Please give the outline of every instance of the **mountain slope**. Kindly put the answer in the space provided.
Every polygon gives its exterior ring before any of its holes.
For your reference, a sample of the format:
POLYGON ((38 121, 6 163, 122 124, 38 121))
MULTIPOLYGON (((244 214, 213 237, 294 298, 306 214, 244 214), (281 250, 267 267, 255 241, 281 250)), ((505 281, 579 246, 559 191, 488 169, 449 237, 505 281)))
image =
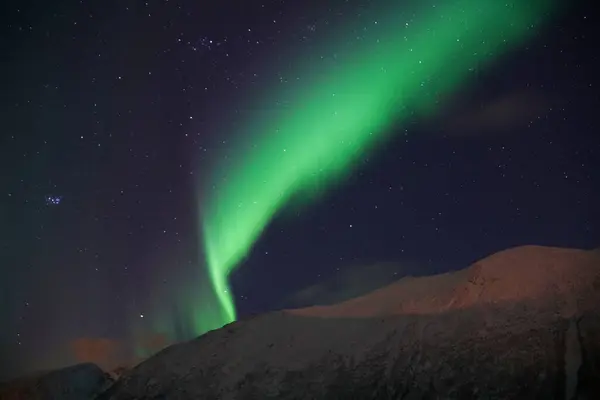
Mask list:
POLYGON ((82 400, 94 398, 99 391, 101 391, 110 384, 110 377, 94 364, 86 363, 72 366, 52 371, 42 372, 18 379, 5 383, 0 383, 0 399, 5 400, 82 400))
POLYGON ((547 399, 600 398, 600 253, 589 251, 531 246, 525 246, 493 254, 464 270, 431 277, 406 278, 364 296, 335 305, 276 312, 237 322, 188 342, 169 347, 127 373, 100 398, 107 400, 154 398, 159 399, 368 399, 426 398, 547 399))
MULTIPOLYGON (((594 285, 590 286, 590 282, 595 283, 595 289, 600 289, 600 281, 598 261, 600 255, 591 251, 537 246, 521 246, 496 253, 477 262, 463 270, 428 277, 404 278, 393 284, 363 296, 332 306, 320 306, 290 311, 298 315, 325 317, 371 317, 383 315, 428 314, 504 302, 532 302, 541 307, 551 307, 554 301, 574 301, 594 289, 594 285)), ((567 308, 561 311, 568 313, 567 308)))

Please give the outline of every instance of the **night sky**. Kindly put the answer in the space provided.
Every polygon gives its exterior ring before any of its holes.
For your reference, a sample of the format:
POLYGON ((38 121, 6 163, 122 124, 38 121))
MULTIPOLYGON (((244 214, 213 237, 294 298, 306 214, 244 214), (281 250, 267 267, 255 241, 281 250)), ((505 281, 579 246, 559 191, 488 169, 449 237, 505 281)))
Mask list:
MULTIPOLYGON (((0 173, 0 378, 90 359, 108 366, 136 359, 169 342, 188 339, 199 333, 197 321, 216 307, 207 270, 205 224, 217 209, 229 216, 214 177, 244 175, 247 150, 268 143, 255 133, 269 117, 271 108, 285 110, 286 95, 292 100, 325 65, 335 71, 353 71, 343 51, 354 46, 370 49, 370 40, 418 25, 427 8, 443 7, 445 1, 290 0, 203 2, 183 0, 127 1, 12 1, 2 2, 2 17, 0 173), (377 18, 390 4, 404 24, 376 31, 377 18)), ((426 113, 410 111, 384 128, 389 132, 377 147, 361 150, 343 179, 328 180, 309 201, 283 203, 269 219, 229 277, 238 317, 283 308, 339 301, 409 275, 424 275, 463 268, 480 258, 508 247, 527 244, 588 248, 600 246, 600 156, 597 34, 598 14, 582 0, 541 18, 532 35, 465 74, 449 94, 426 113)), ((283 164, 272 160, 260 165, 271 172, 283 164)), ((357 74, 367 91, 376 79, 357 74)), ((358 101, 350 111, 354 114, 370 107, 358 101)), ((314 151, 301 141, 294 142, 303 153, 314 151)), ((246 193, 265 189, 248 181, 246 193)), ((318 96, 309 102, 318 110, 322 101, 318 96)), ((454 60, 436 68, 451 71, 454 60)))

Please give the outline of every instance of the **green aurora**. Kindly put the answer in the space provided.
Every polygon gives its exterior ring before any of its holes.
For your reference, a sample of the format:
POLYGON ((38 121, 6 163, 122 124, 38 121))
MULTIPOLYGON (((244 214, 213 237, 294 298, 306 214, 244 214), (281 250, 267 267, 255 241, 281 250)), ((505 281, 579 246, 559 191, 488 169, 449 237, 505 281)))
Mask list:
POLYGON ((406 9, 399 5, 379 6, 370 17, 354 25, 348 24, 308 54, 294 54, 295 67, 287 73, 297 79, 285 84, 276 84, 254 103, 256 112, 237 134, 236 150, 214 169, 215 173, 198 200, 201 205, 201 237, 212 289, 208 295, 202 287, 194 290, 199 296, 185 299, 193 314, 186 316, 196 336, 236 320, 236 310, 227 278, 248 254, 254 244, 273 218, 291 203, 304 204, 315 199, 329 187, 351 173, 353 167, 380 143, 388 138, 399 124, 415 116, 426 117, 436 110, 438 102, 472 77, 473 72, 531 37, 554 8, 554 3, 548 0, 455 0, 420 6, 408 20, 406 9), (365 32, 365 20, 372 21, 365 32), (362 38, 354 40, 359 31, 362 38), (324 59, 314 54, 328 55, 324 59))

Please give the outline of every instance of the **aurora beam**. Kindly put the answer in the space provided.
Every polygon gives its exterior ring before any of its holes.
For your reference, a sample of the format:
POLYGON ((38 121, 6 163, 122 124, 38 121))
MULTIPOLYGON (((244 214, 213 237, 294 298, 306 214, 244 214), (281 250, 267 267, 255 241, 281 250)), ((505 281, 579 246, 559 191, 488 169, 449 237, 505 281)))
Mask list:
POLYGON ((393 128, 414 115, 426 116, 433 112, 441 98, 468 81, 473 72, 530 37, 553 8, 551 0, 455 0, 419 6, 411 17, 399 5, 379 6, 370 17, 366 31, 364 18, 356 25, 348 24, 331 39, 309 54, 297 54, 296 67, 287 72, 292 83, 276 84, 258 101, 247 105, 256 111, 238 135, 236 150, 221 165, 217 165, 202 198, 202 237, 209 275, 222 312, 221 326, 236 319, 236 312, 227 277, 243 260, 273 217, 292 201, 307 202, 352 171, 357 162, 393 133, 393 128), (357 31, 362 35, 355 40, 357 31))

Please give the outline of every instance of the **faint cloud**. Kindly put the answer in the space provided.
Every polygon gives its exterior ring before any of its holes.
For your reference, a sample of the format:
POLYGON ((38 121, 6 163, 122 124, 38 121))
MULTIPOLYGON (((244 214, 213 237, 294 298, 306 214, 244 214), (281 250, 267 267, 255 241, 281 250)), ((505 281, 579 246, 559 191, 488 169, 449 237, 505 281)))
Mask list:
POLYGON ((119 354, 122 350, 123 346, 119 341, 106 338, 79 338, 70 342, 69 346, 75 360, 80 363, 87 362, 95 363, 100 367, 105 370, 112 368, 119 362, 119 354))
POLYGON ((529 124, 548 114, 556 101, 549 96, 532 90, 519 90, 502 95, 488 102, 483 103, 478 106, 459 110, 454 109, 445 113, 446 117, 442 121, 446 132, 452 136, 466 136, 470 137, 479 136, 504 135, 518 133, 517 129, 524 128, 529 124), (456 117, 448 117, 449 113, 456 117))
POLYGON ((157 333, 148 333, 137 337, 134 343, 107 338, 93 338, 85 337, 72 340, 69 344, 70 353, 74 361, 78 363, 90 362, 95 364, 106 371, 111 371, 121 367, 128 368, 135 365, 171 344, 172 344, 165 335, 157 333), (144 357, 134 355, 134 347, 137 347, 144 355, 144 357))
POLYGON ((343 268, 330 279, 307 287, 294 293, 286 299, 284 307, 304 307, 316 305, 326 305, 341 302, 367 293, 389 284, 401 278, 407 274, 408 269, 406 265, 401 267, 399 264, 391 263, 381 263, 372 265, 358 265, 343 268))

